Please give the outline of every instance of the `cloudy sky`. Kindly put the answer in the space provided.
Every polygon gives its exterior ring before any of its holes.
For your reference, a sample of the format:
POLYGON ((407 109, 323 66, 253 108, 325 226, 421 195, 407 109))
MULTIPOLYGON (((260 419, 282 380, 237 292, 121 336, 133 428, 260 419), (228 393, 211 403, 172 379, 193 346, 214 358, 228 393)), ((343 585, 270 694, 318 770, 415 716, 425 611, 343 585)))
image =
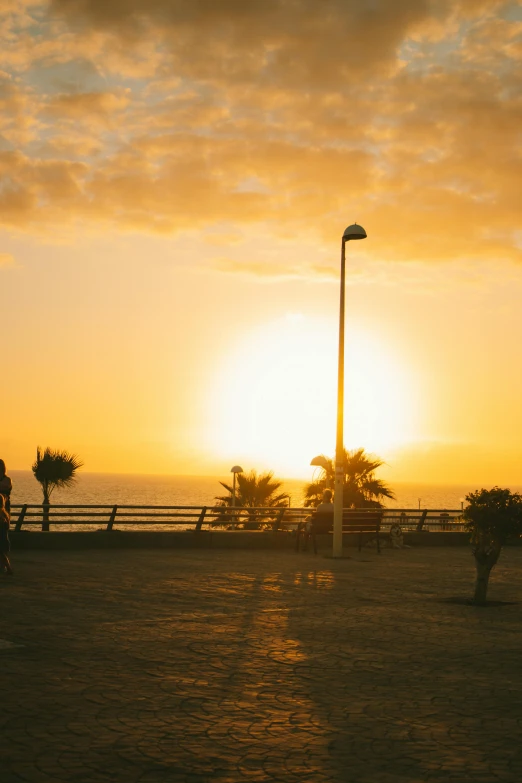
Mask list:
POLYGON ((244 467, 273 468, 283 475, 308 476, 310 457, 334 451, 336 354, 340 236, 354 220, 366 227, 368 240, 348 245, 346 444, 374 451, 387 461, 390 480, 522 482, 521 346, 522 14, 521 5, 490 0, 102 0, 0 0, 0 277, 2 288, 4 382, 1 450, 9 467, 28 468, 37 443, 77 451, 89 470, 209 474, 243 461, 244 467))

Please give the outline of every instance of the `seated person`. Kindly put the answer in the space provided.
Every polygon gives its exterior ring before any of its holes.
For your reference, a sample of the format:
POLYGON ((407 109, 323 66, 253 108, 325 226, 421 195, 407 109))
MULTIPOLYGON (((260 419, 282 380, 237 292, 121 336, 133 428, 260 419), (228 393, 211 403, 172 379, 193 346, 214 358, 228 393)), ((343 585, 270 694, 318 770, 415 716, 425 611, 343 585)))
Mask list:
POLYGON ((315 513, 329 513, 334 514, 334 505, 332 501, 332 492, 329 488, 323 491, 323 498, 321 503, 315 508, 315 513))
POLYGON ((332 492, 329 488, 323 491, 323 498, 321 503, 316 508, 307 527, 307 533, 313 533, 327 532, 333 523, 334 505, 332 501, 332 492))
POLYGON ((323 497, 322 501, 314 510, 313 514, 306 518, 304 528, 306 536, 306 540, 312 531, 312 527, 316 514, 334 514, 334 505, 332 501, 332 492, 329 488, 323 491, 323 497))
POLYGON ((332 492, 329 488, 323 491, 322 502, 314 509, 313 514, 307 517, 302 527, 298 532, 296 544, 296 550, 299 551, 299 540, 300 530, 304 535, 304 551, 308 551, 308 542, 311 537, 314 550, 317 554, 317 547, 315 537, 316 533, 328 532, 325 526, 330 529, 333 523, 334 507, 332 500, 332 492))

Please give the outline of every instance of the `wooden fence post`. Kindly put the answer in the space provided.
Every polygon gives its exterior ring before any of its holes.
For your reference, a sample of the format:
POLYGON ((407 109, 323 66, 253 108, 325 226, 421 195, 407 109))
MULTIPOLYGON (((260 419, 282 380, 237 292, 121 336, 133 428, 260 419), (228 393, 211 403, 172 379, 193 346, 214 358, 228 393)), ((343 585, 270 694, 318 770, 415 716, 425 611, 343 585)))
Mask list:
POLYGON ((426 519, 428 513, 428 509, 425 509, 422 514, 420 519, 417 525, 416 532, 422 532, 424 523, 426 519))
POLYGON ((195 532, 200 532, 206 514, 207 508, 208 507, 203 507, 195 527, 195 532))
POLYGON ((110 517, 107 526, 106 531, 112 531, 116 516, 118 507, 117 505, 114 505, 112 509, 110 517))
POLYGON ((24 504, 19 515, 18 519, 16 524, 15 531, 20 531, 27 511, 27 504, 24 504))

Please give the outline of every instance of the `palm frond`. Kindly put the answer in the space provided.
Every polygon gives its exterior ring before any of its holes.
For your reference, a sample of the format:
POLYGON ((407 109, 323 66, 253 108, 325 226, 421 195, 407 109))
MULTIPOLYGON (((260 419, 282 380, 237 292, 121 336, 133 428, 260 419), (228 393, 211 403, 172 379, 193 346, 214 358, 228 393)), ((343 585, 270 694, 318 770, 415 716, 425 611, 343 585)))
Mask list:
POLYGON ((370 496, 379 497, 385 497, 391 499, 395 499, 395 494, 387 484, 381 480, 377 479, 372 479, 365 482, 364 488, 364 492, 370 496))
MULTIPOLYGON (((375 455, 367 454, 363 448, 352 450, 345 450, 343 463, 344 471, 343 505, 348 506, 353 504, 357 506, 380 504, 377 499, 385 497, 392 499, 396 496, 389 486, 383 481, 374 477, 375 471, 383 465, 384 461, 375 455)), ((335 476, 335 460, 322 455, 325 461, 325 466, 321 471, 320 478, 305 486, 305 506, 314 506, 320 502, 325 487, 332 482, 335 476)))
MULTIPOLYGON (((276 494, 283 484, 274 477, 273 472, 267 472, 259 475, 254 469, 249 473, 237 473, 235 506, 249 508, 264 507, 280 507, 286 503, 290 497, 287 493, 276 494)), ((233 487, 224 482, 219 482, 230 494, 226 496, 216 496, 216 499, 231 507, 233 500, 233 487)))
POLYGON ((54 450, 48 447, 44 450, 37 446, 37 452, 36 459, 32 466, 33 473, 38 482, 41 484, 45 494, 49 497, 55 488, 62 488, 70 486, 76 479, 76 472, 83 466, 83 462, 76 455, 66 451, 54 450))

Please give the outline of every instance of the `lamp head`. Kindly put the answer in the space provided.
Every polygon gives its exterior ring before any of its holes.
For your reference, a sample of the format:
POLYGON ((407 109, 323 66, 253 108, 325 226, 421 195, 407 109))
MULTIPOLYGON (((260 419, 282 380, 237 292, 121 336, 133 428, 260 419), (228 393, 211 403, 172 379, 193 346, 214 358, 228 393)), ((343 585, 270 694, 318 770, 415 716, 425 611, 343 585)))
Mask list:
POLYGON ((327 470, 328 466, 328 462, 324 455, 319 455, 312 459, 310 465, 316 467, 320 467, 324 469, 325 470, 327 470))
POLYGON ((343 241, 356 240, 365 239, 367 235, 363 227, 355 223, 346 228, 343 234, 343 241))

